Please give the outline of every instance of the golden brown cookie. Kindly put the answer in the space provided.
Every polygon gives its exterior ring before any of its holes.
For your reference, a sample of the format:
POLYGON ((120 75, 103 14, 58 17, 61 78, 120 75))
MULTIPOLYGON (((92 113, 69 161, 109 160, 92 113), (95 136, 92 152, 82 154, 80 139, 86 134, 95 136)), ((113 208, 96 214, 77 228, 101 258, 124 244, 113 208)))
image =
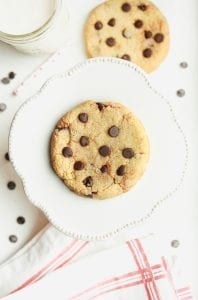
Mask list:
POLYGON ((110 56, 120 58, 131 61, 143 68, 146 72, 151 72, 158 67, 167 55, 169 47, 169 30, 167 22, 165 18, 157 7, 151 2, 147 0, 132 0, 128 1, 120 0, 109 0, 96 7, 91 13, 86 24, 85 31, 85 40, 87 52, 89 57, 106 56, 110 56))
POLYGON ((55 130, 52 135, 51 144, 51 162, 54 169, 57 174, 71 190, 75 192, 79 195, 100 199, 110 198, 127 191, 136 183, 143 174, 149 157, 149 142, 143 126, 133 113, 121 104, 112 102, 97 103, 93 101, 87 101, 77 106, 72 110, 64 115, 57 125, 55 130))

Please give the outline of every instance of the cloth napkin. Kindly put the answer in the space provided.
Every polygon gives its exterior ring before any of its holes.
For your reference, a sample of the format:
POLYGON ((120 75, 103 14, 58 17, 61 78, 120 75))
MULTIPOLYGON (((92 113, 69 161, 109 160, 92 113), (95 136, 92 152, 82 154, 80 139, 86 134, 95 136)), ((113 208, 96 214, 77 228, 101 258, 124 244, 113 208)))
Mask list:
POLYGON ((166 255, 162 249, 166 252, 163 240, 153 234, 140 239, 132 239, 119 245, 114 245, 113 242, 92 242, 80 241, 67 237, 52 226, 48 225, 33 239, 12 258, 0 266, 0 297, 8 295, 5 299, 10 300, 30 300, 43 298, 44 299, 72 300, 77 299, 83 300, 94 299, 120 299, 127 300, 132 299, 139 300, 171 300, 175 299, 184 300, 194 299, 191 293, 190 287, 183 277, 180 261, 178 255, 166 255))

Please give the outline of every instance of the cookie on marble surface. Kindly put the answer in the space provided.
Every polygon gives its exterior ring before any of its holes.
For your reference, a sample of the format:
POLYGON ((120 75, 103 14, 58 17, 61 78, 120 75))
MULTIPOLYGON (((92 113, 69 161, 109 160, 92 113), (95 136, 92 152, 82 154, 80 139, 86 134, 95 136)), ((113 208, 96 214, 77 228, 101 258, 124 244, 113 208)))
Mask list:
POLYGON ((113 102, 98 103, 93 101, 87 101, 77 106, 69 112, 64 115, 57 125, 52 135, 51 142, 51 161, 53 168, 57 174, 64 182, 67 187, 79 195, 99 199, 111 198, 129 190, 139 179, 143 174, 149 158, 149 142, 144 127, 134 114, 121 104, 113 102))
POLYGON ((91 13, 85 27, 85 40, 87 53, 89 57, 106 56, 110 56, 120 58, 131 61, 141 67, 147 72, 151 72, 158 67, 167 55, 169 47, 169 30, 167 21, 158 8, 151 2, 147 0, 132 0, 128 1, 122 0, 109 0, 96 7, 91 13))

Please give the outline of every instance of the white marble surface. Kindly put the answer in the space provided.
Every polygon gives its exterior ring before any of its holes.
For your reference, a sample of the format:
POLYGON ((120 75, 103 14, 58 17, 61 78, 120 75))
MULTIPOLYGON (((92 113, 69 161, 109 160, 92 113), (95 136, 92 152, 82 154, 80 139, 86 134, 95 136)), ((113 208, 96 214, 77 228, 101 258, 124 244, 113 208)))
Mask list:
MULTIPOLYGON (((170 247, 170 250, 176 253, 180 250, 184 255, 184 261, 188 276, 193 285, 193 289, 198 297, 198 288, 196 284, 198 261, 196 253, 198 249, 196 237, 198 233, 197 226, 198 212, 197 197, 198 191, 197 178, 198 172, 196 167, 197 163, 198 143, 197 126, 198 112, 197 91, 198 79, 197 75, 198 61, 197 57, 198 49, 198 2, 194 0, 175 0, 171 1, 155 0, 168 19, 171 31, 171 47, 169 56, 160 68, 155 72, 149 75, 150 80, 156 89, 169 98, 177 114, 179 120, 188 138, 190 154, 187 175, 183 186, 177 194, 159 209, 149 222, 134 230, 134 234, 145 235, 151 232, 163 234, 169 244, 174 239, 180 240, 180 247, 174 249, 170 247), (181 88, 186 89, 186 95, 182 98, 176 97, 176 91, 181 88), (190 66, 186 69, 180 69, 179 64, 183 61, 187 61, 190 66)), ((7 45, 0 44, 0 77, 6 76, 9 71, 16 71, 17 77, 8 85, 0 84, 0 103, 4 102, 7 106, 6 111, 0 113, 0 262, 4 261, 14 253, 42 228, 47 221, 39 211, 31 206, 25 196, 19 179, 8 162, 4 159, 4 155, 7 151, 9 130, 12 119, 18 107, 42 85, 46 79, 55 73, 63 71, 85 58, 84 49, 80 46, 82 42, 82 34, 81 29, 89 9, 102 1, 96 0, 82 1, 76 0, 67 0, 70 9, 71 39, 70 46, 49 62, 39 74, 24 85, 18 96, 12 96, 12 90, 47 57, 32 57, 19 53, 7 45), (8 190, 6 186, 10 179, 17 183, 16 189, 12 191, 8 190), (26 218, 25 225, 18 225, 15 220, 20 214, 26 218), (12 234, 18 235, 18 243, 9 243, 8 237, 12 234)), ((34 126, 34 124, 27 124, 27 126, 34 126)), ((167 145, 167 147, 174 147, 174 145, 167 145)))

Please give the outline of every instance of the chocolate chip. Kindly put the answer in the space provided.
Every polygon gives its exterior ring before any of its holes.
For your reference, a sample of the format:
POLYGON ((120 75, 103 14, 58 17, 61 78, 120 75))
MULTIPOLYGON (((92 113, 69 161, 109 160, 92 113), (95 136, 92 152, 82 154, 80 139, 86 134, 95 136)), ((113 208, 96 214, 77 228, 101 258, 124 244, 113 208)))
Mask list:
POLYGON ((97 30, 101 30, 103 27, 103 23, 101 21, 97 21, 95 24, 95 29, 97 30))
POLYGON ((144 34, 145 38, 148 39, 152 37, 152 32, 150 31, 145 31, 144 34))
POLYGON ((123 176, 125 173, 125 167, 126 166, 122 165, 117 169, 117 175, 119 176, 123 176))
POLYGON ((16 243, 18 239, 17 236, 13 235, 10 235, 9 237, 9 241, 13 243, 16 243))
POLYGON ((100 111, 104 110, 105 107, 107 107, 105 104, 101 103, 96 103, 98 107, 98 108, 100 111))
POLYGON ((93 178, 90 176, 88 177, 83 180, 83 184, 87 187, 92 187, 93 185, 93 178))
POLYGON ((131 57, 127 54, 124 54, 121 58, 125 60, 131 61, 131 57))
POLYGON ((8 75, 9 79, 14 79, 16 75, 14 72, 10 72, 8 75))
POLYGON ((147 10, 147 6, 144 4, 140 4, 138 7, 140 10, 145 11, 147 10))
POLYGON ((156 33, 158 34, 155 34, 154 38, 155 42, 159 43, 163 42, 164 38, 164 35, 160 33, 156 33))
POLYGON ((89 138, 85 136, 82 136, 80 139, 80 145, 83 147, 87 146, 88 144, 89 146, 89 138))
POLYGON ((0 103, 0 112, 1 112, 5 111, 7 107, 5 103, 0 103))
POLYGON ((143 26, 143 22, 140 20, 136 20, 134 24, 135 27, 139 29, 143 26))
POLYGON ((113 47, 116 43, 115 39, 112 37, 106 39, 106 43, 109 47, 113 47))
POLYGON ((129 12, 131 9, 131 5, 130 4, 126 2, 126 3, 123 4, 122 7, 121 7, 124 12, 129 12))
POLYGON ((15 182, 11 181, 9 181, 7 185, 8 189, 13 190, 17 187, 16 186, 15 182))
POLYGON ((105 157, 110 155, 111 151, 109 147, 105 145, 104 145, 99 148, 99 152, 101 156, 105 157))
POLYGON ((69 147, 65 147, 64 149, 63 147, 62 153, 64 157, 72 157, 73 156, 73 152, 71 148, 69 147))
POLYGON ((81 113, 78 115, 78 119, 83 123, 87 123, 88 121, 88 114, 86 113, 81 113))
POLYGON ((111 126, 113 127, 109 128, 108 132, 109 136, 113 137, 117 137, 119 134, 119 128, 115 126, 111 126))
POLYGON ((101 170, 102 173, 107 173, 108 171, 108 166, 107 165, 103 165, 100 170, 101 170))
POLYGON ((152 55, 152 50, 150 48, 146 48, 143 52, 143 56, 146 58, 150 58, 152 55))
POLYGON ((1 79, 1 82, 6 85, 7 84, 11 83, 10 82, 9 78, 5 77, 1 79))
POLYGON ((25 218, 21 216, 20 215, 17 219, 17 223, 21 225, 23 225, 25 222, 25 218))
POLYGON ((111 18, 108 22, 108 25, 112 27, 114 27, 116 23, 116 22, 115 18, 111 18))
POLYGON ((9 155, 10 154, 6 153, 5 156, 4 156, 7 161, 9 161, 10 160, 9 155))
POLYGON ((135 155, 133 150, 130 148, 126 148, 124 149, 123 149, 122 153, 123 157, 127 158, 128 159, 132 159, 130 158, 134 157, 134 155, 135 155))
POLYGON ((74 170, 75 170, 79 171, 84 169, 85 165, 82 161, 78 161, 76 162, 75 162, 74 166, 74 170))

